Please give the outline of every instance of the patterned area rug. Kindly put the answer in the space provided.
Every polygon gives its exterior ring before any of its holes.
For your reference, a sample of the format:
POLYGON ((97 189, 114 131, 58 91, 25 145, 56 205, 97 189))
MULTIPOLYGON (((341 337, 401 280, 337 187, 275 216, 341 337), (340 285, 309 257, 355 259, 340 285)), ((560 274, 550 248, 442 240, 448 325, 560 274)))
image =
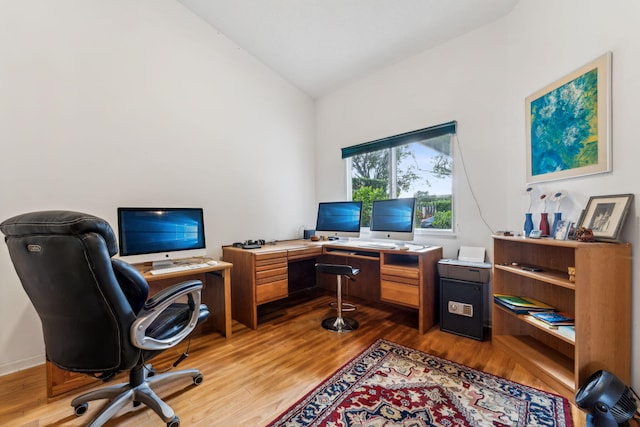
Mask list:
POLYGON ((368 427, 479 426, 506 427, 534 426, 573 427, 569 402, 565 398, 482 372, 384 340, 379 340, 347 364, 271 423, 267 427, 284 426, 368 427))

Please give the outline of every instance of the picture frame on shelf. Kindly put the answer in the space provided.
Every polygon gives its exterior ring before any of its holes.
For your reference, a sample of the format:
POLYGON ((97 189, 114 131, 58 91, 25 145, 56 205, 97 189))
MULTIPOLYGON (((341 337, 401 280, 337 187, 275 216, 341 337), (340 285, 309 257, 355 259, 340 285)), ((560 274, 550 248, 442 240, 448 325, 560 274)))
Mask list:
POLYGON ((592 230, 595 239, 599 241, 609 241, 614 242, 619 240, 620 233, 634 196, 633 194, 618 194, 620 195, 597 196, 591 196, 584 213, 581 217, 578 227, 584 227, 592 230))
POLYGON ((611 51, 527 97, 525 102, 526 116, 526 183, 534 183, 608 172, 612 171, 611 162, 611 51))
POLYGON ((557 222, 556 231, 554 237, 554 239, 559 240, 566 240, 568 236, 569 232, 571 228, 572 222, 567 220, 560 220, 557 222))
POLYGON ((576 232, 577 231, 576 222, 571 222, 569 227, 568 234, 566 239, 569 240, 575 240, 576 232))

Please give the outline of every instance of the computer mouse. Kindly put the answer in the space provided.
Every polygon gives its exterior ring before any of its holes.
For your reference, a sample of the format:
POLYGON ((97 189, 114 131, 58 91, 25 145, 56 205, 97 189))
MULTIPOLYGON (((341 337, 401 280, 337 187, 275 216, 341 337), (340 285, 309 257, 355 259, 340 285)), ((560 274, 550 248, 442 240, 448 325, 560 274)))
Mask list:
POLYGON ((207 264, 213 266, 217 265, 218 263, 218 262, 214 260, 209 260, 211 261, 207 261, 207 264))

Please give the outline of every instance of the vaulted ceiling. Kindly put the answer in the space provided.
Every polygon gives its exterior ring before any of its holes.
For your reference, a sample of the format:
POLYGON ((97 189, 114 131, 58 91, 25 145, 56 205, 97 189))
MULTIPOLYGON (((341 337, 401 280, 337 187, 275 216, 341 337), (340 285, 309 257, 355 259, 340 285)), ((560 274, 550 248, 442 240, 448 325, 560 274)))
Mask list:
POLYGON ((228 38, 302 90, 314 97, 318 97, 372 71, 395 63, 494 21, 509 13, 519 0, 177 0, 214 27, 228 38))

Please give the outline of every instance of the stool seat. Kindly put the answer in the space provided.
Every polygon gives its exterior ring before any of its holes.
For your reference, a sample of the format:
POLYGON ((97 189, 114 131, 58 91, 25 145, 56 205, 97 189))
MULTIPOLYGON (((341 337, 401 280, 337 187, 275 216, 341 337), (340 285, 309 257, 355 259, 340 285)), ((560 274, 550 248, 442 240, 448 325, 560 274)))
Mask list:
POLYGON ((315 263, 316 272, 326 274, 342 275, 353 276, 359 274, 360 270, 356 268, 352 268, 352 267, 348 265, 327 264, 319 263, 315 263))
POLYGON ((317 273, 337 275, 337 301, 336 305, 337 309, 337 316, 328 318, 322 321, 322 327, 328 330, 336 332, 347 332, 352 331, 358 328, 358 322, 352 319, 342 317, 343 306, 342 301, 341 280, 342 276, 355 276, 361 271, 348 265, 329 264, 317 263, 315 266, 317 273))

